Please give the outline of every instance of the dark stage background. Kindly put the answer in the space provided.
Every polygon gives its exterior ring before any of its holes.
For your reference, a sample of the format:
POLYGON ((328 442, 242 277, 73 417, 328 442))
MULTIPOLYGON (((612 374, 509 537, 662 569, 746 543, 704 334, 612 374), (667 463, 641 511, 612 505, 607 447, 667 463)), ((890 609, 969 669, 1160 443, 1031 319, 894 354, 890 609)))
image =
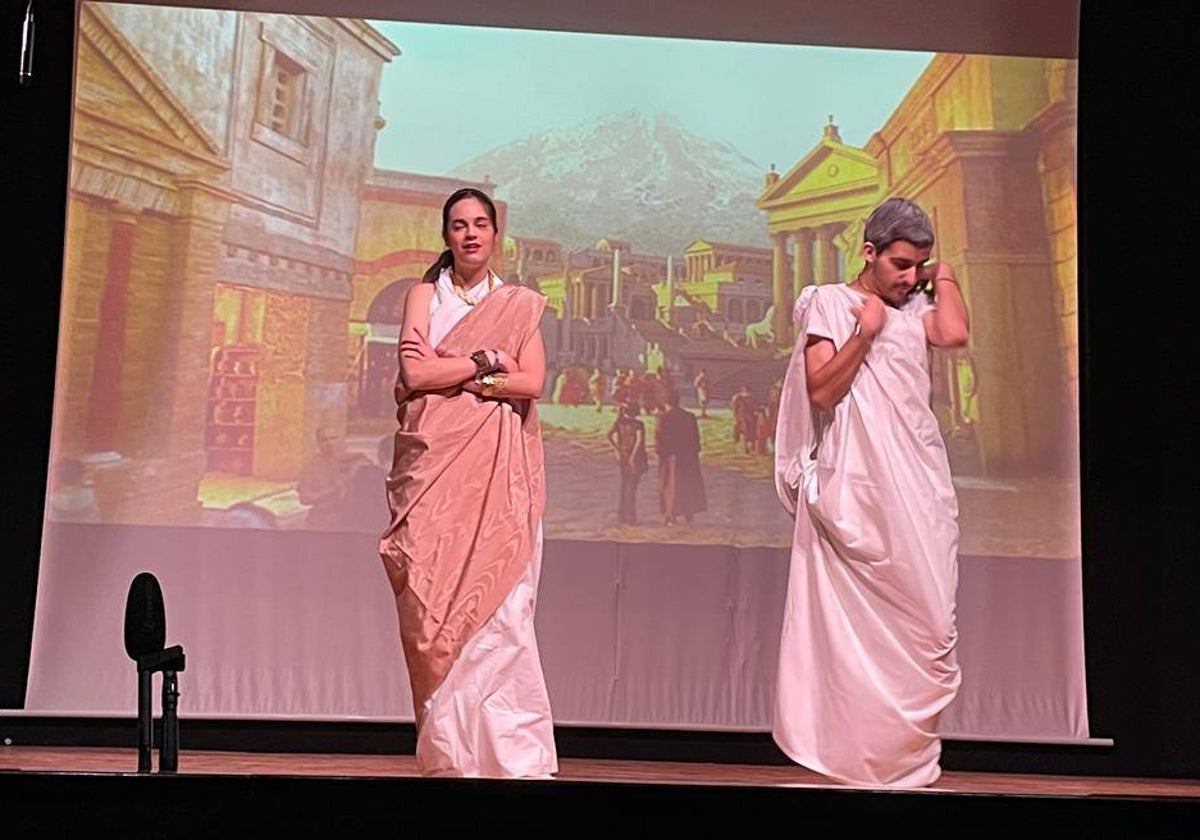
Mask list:
MULTIPOLYGON (((1200 777, 1200 677, 1197 555, 1193 437, 1199 424, 1193 392, 1193 224, 1197 215, 1190 181, 1190 89, 1185 48, 1186 4, 1082 3, 1079 112, 1079 263, 1084 571, 1090 733, 1116 741, 1112 748, 948 743, 946 768, 1200 777)), ((74 33, 72 2, 36 3, 37 23, 34 84, 25 90, 16 86, 22 3, 8 4, 0 21, 3 192, 8 315, 1 356, 10 383, 0 421, 4 439, 3 575, 0 581, 0 708, 22 708, 30 646, 48 452, 62 261, 74 33)), ((765 735, 579 730, 562 732, 562 754, 637 758, 773 761, 779 756, 765 735)), ((185 747, 348 750, 409 747, 404 731, 380 741, 375 727, 347 724, 280 724, 184 721, 185 747)), ((0 719, 0 735, 21 743, 134 743, 132 721, 0 719)))

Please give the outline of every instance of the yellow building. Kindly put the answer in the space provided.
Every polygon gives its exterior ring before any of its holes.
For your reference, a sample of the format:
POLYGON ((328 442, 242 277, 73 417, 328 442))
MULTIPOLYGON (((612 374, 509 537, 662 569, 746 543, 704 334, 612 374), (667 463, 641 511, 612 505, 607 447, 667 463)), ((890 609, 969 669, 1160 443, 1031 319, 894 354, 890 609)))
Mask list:
POLYGON ((633 367, 636 360, 622 349, 627 344, 615 334, 614 316, 636 322, 656 319, 658 304, 653 285, 663 281, 672 259, 666 257, 633 253, 626 242, 604 237, 592 248, 567 249, 557 243, 543 247, 543 252, 557 255, 560 261, 556 267, 543 260, 535 269, 526 269, 528 281, 546 296, 548 308, 556 319, 544 325, 543 335, 550 365, 583 364, 607 369, 616 366, 633 367))
MULTIPOLYGON (((561 275, 563 270, 564 251, 561 243, 553 239, 519 236, 504 236, 503 257, 507 272, 504 277, 546 294, 540 282, 543 277, 561 275)), ((547 296, 547 308, 556 317, 561 314, 564 301, 562 283, 555 285, 556 295, 553 299, 547 296)))
POLYGON ((788 337, 791 302, 802 286, 852 277, 861 266, 862 225, 869 210, 886 196, 903 195, 920 203, 931 215, 937 240, 934 256, 954 265, 972 316, 972 335, 967 353, 935 354, 934 395, 947 432, 970 421, 979 469, 988 474, 1074 471, 1077 448, 1077 376, 1075 218, 1075 62, 1061 60, 939 54, 933 59, 888 120, 861 150, 843 145, 832 121, 815 147, 785 174, 768 173, 758 205, 767 212, 775 257, 773 275, 776 337, 788 337), (793 255, 791 277, 785 265, 789 250, 793 255))
POLYGON ((709 320, 739 342, 746 340, 746 327, 761 320, 767 313, 773 301, 772 279, 773 253, 768 249, 700 239, 690 244, 683 252, 685 268, 683 280, 674 291, 669 305, 673 314, 681 296, 691 307, 700 301, 711 315, 709 320))

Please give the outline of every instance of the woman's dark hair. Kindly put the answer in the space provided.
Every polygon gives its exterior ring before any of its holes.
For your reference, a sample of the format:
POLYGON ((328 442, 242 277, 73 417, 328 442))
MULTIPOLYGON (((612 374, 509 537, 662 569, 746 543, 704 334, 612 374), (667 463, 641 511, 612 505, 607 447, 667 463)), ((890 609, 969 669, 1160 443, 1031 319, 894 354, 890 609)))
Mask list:
MULTIPOLYGON (((468 187, 459 189, 452 193, 445 202, 442 209, 442 225, 441 232, 444 240, 448 237, 449 215, 450 211, 453 206, 464 199, 473 198, 479 201, 484 207, 494 230, 498 229, 496 210, 492 199, 480 190, 468 187)), ((442 270, 453 267, 453 257, 451 249, 445 249, 425 272, 422 278, 423 282, 436 282, 442 270)))

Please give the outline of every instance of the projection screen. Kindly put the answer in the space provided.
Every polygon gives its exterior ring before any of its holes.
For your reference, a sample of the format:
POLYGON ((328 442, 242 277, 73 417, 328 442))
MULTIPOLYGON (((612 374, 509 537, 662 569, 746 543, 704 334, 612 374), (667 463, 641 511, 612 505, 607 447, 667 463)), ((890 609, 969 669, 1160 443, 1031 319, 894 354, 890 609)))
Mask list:
POLYGON ((860 269, 863 220, 880 199, 903 194, 924 205, 936 227, 935 257, 954 264, 973 318, 969 347, 931 353, 932 401, 950 457, 960 508, 959 654, 964 688, 940 722, 945 737, 1023 741, 1088 739, 1084 670, 1079 511, 1074 57, 783 43, 303 15, 280 11, 88 2, 79 5, 62 304, 45 523, 26 714, 127 715, 137 706, 133 666, 122 649, 123 598, 135 573, 153 571, 166 597, 168 643, 185 646, 181 717, 412 721, 393 600, 375 546, 388 518, 382 485, 395 421, 396 344, 405 294, 440 250, 440 205, 455 187, 475 185, 497 198, 504 237, 494 270, 546 295, 542 329, 550 369, 541 405, 549 490, 537 631, 556 722, 567 725, 767 731, 792 525, 772 485, 773 421, 792 339, 791 303, 805 285, 843 282, 860 269), (689 518, 664 522, 654 443, 667 389, 676 390, 701 427, 702 486, 689 518), (618 471, 608 437, 618 401, 635 403, 652 447, 631 520, 617 517, 618 471), (321 465, 333 461, 345 477, 341 498, 324 506, 309 493, 321 465))

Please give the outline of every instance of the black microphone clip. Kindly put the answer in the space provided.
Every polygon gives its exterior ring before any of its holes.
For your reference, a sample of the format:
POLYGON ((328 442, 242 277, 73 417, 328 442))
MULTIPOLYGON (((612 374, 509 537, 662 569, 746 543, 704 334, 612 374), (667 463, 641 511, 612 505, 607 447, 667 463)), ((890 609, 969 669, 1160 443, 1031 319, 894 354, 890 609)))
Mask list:
POLYGON ((182 646, 176 645, 162 650, 153 652, 137 657, 137 664, 139 672, 179 672, 185 670, 185 656, 182 646))

